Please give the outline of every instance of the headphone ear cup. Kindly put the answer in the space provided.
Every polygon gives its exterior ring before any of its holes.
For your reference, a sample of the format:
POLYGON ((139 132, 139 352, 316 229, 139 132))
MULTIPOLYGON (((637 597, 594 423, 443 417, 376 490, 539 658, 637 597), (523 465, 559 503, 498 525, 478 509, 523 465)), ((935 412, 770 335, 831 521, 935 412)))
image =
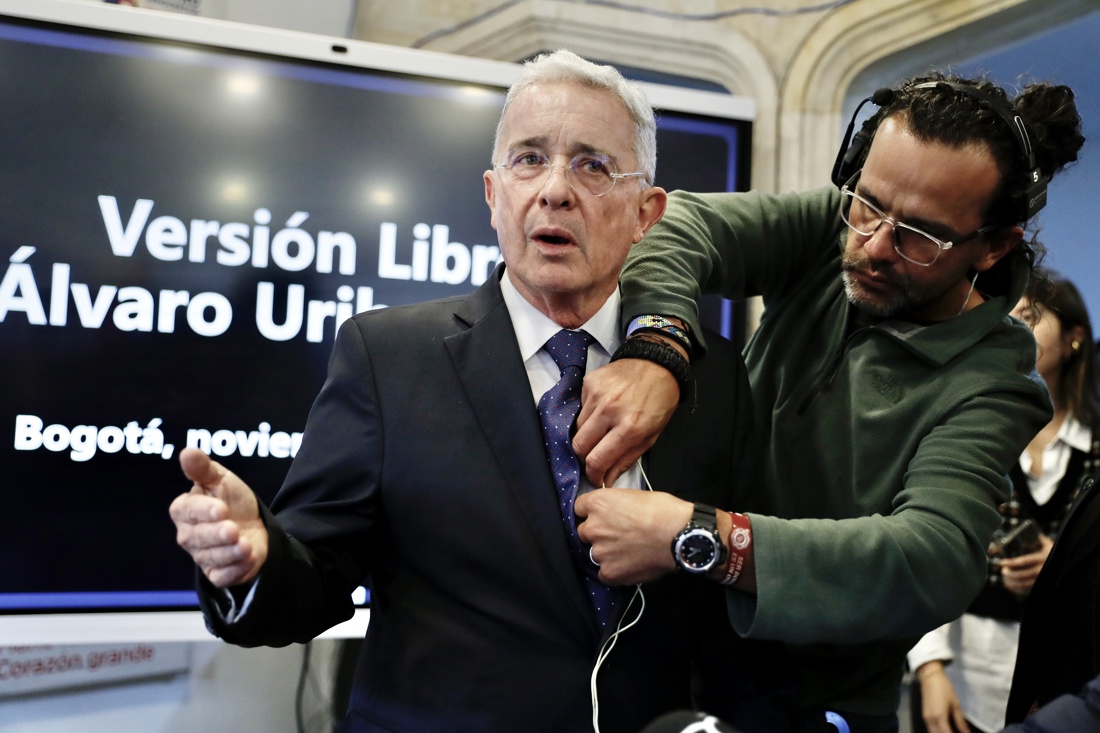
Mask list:
POLYGON ((834 164, 832 174, 832 181, 836 187, 840 188, 850 180, 861 167, 871 135, 865 125, 853 138, 850 145, 841 148, 834 164))
POLYGON ((864 122, 853 138, 852 134, 860 111, 865 104, 870 102, 880 107, 891 103, 896 98, 896 91, 890 88, 880 88, 869 97, 861 101, 857 106, 848 125, 832 170, 831 180, 839 189, 852 178, 861 167, 873 134, 873 124, 874 116, 864 122))
POLYGON ((1047 179, 1041 176, 1037 168, 1032 174, 1028 184, 1018 196, 1020 200, 1014 202, 1015 210, 1023 213, 1025 221, 1032 219, 1047 203, 1047 179))

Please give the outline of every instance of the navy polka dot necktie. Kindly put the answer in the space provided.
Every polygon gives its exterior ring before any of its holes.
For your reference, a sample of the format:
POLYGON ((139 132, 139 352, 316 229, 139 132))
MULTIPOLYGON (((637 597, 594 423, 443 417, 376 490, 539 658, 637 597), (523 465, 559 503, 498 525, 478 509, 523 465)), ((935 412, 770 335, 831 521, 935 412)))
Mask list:
POLYGON ((575 562, 583 576, 601 627, 610 623, 616 591, 598 580, 598 566, 592 563, 586 547, 582 546, 577 533, 574 506, 580 483, 579 461, 572 448, 571 441, 572 428, 580 409, 581 390, 586 364, 588 347, 595 339, 583 331, 561 330, 546 342, 545 348, 560 369, 560 380, 540 398, 538 408, 547 450, 555 484, 559 491, 559 500, 564 526, 575 562))

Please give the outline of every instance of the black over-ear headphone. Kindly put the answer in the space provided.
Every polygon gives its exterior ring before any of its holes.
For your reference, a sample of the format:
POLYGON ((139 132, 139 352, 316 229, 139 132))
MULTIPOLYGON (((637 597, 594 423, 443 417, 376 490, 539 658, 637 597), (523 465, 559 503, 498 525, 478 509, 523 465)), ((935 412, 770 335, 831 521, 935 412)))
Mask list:
MULTIPOLYGON (((1025 189, 1011 193, 1013 210, 1023 212, 1023 220, 1030 219, 1046 205, 1048 179, 1042 175, 1021 117, 987 92, 972 86, 951 81, 940 80, 920 83, 901 90, 906 91, 935 87, 943 85, 975 99, 983 107, 991 110, 1003 119, 1012 133, 1020 153, 1018 165, 1026 166, 1027 181, 1025 189)), ((880 88, 858 105, 847 128, 844 138, 832 170, 832 181, 838 188, 848 182, 861 168, 874 133, 872 126, 873 117, 864 122, 860 130, 852 137, 857 115, 864 104, 871 102, 880 107, 890 104, 894 101, 899 91, 891 88, 880 88)))

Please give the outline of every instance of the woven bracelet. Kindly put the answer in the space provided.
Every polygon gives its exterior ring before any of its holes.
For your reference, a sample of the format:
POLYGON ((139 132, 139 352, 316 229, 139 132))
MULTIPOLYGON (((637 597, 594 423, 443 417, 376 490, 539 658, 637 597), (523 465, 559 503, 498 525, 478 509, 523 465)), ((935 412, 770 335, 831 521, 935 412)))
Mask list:
MULTIPOLYGON (((674 348, 664 343, 639 337, 627 338, 611 358, 612 362, 625 358, 631 358, 647 360, 655 363, 667 369, 676 379, 680 389, 680 403, 684 402, 690 394, 694 401, 695 382, 693 373, 689 362, 674 348)), ((692 410, 696 407, 693 401, 692 410)))

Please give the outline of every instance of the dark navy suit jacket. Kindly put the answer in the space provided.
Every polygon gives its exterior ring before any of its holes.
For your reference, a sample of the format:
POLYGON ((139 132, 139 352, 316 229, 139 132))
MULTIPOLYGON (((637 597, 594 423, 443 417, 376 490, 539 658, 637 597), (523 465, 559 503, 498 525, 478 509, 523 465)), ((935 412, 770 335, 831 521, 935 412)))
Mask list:
MULTIPOLYGON (((228 628, 210 613, 210 596, 201 593, 213 631, 227 641, 246 646, 302 643, 353 614, 348 594, 370 576, 371 614, 343 731, 589 732, 591 728, 590 676, 602 639, 569 553, 531 391, 499 284, 500 269, 469 296, 359 314, 340 328, 327 380, 310 413, 301 448, 270 511, 263 509, 270 533, 270 552, 247 615, 228 628)), ((738 664, 720 585, 672 574, 644 587, 646 605, 640 624, 623 633, 598 674, 602 733, 636 733, 658 714, 691 705, 693 691, 706 710, 722 715, 737 697, 738 664)), ((713 338, 708 356, 697 364, 698 408, 694 414, 683 404, 644 464, 655 489, 726 508, 735 482, 751 481, 744 463, 749 431, 748 385, 740 356, 729 343, 713 338)))

